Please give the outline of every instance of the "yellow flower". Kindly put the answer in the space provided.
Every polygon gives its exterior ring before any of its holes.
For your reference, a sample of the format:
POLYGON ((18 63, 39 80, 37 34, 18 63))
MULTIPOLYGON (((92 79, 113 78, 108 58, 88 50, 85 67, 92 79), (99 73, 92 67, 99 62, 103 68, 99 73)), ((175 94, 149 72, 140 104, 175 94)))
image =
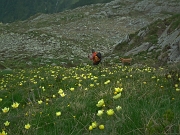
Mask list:
POLYGON ((14 102, 12 106, 14 108, 18 108, 19 104, 20 103, 14 102))
POLYGON ((1 133, 0 131, 0 135, 6 135, 8 134, 4 131, 2 131, 1 133))
POLYGON ((104 100, 102 99, 99 101, 98 102, 96 105, 98 107, 100 107, 104 105, 104 100))
POLYGON ((89 129, 90 130, 94 129, 93 128, 90 124, 89 129))
POLYGON ((56 116, 60 116, 61 114, 61 112, 56 112, 56 116))
POLYGON ((5 107, 6 108, 2 109, 3 113, 7 113, 9 110, 9 108, 5 107))
POLYGON ((123 108, 121 106, 117 106, 116 109, 118 111, 119 111, 123 108))
POLYGON ((38 104, 42 104, 43 102, 44 101, 40 100, 39 99, 38 104))
POLYGON ((103 83, 106 84, 110 83, 110 80, 107 80, 107 81, 103 83))
POLYGON ((46 88, 42 87, 42 90, 45 91, 45 89, 46 88))
POLYGON ((61 94, 63 93, 63 90, 61 89, 59 89, 58 93, 61 94))
POLYGON ((117 99, 121 97, 121 93, 118 94, 114 96, 113 95, 113 99, 117 99))
POLYGON ((25 114, 25 116, 28 116, 29 115, 27 111, 25 114))
POLYGON ((92 127, 94 128, 98 127, 96 126, 98 125, 96 121, 92 123, 92 127))
POLYGON ((0 102, 4 99, 0 98, 0 102))
POLYGON ((104 110, 98 110, 97 116, 102 116, 102 115, 104 112, 104 110))
POLYGON ((5 126, 9 126, 10 122, 8 121, 7 120, 4 124, 5 126))
POLYGON ((29 129, 31 126, 29 123, 25 125, 25 129, 29 129))
POLYGON ((178 86, 178 84, 175 84, 176 89, 178 86))
POLYGON ((122 92, 123 88, 118 88, 120 87, 116 88, 115 87, 115 92, 122 92))
POLYGON ((103 130, 104 129, 104 125, 100 124, 102 125, 99 125, 99 129, 103 130))
POLYGON ((180 89, 178 88, 176 88, 176 91, 180 91, 180 89))
POLYGON ((171 78, 171 75, 170 74, 166 77, 171 78))
POLYGON ((109 109, 108 111, 107 109, 107 115, 113 115, 114 114, 114 110, 113 109, 109 109))
POLYGON ((143 84, 147 84, 147 82, 143 82, 143 84))
POLYGON ((94 84, 90 84, 90 87, 94 87, 94 84))
POLYGON ((52 97, 55 98, 57 96, 53 95, 52 97))
POLYGON ((65 95, 67 94, 63 93, 59 95, 61 95, 61 97, 65 97, 65 95))
POLYGON ((71 91, 74 91, 74 88, 70 88, 71 91))

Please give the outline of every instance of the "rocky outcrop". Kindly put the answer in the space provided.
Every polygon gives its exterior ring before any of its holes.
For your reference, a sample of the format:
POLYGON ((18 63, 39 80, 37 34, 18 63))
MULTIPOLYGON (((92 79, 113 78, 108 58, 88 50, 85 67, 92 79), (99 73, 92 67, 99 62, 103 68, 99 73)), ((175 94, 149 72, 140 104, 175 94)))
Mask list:
MULTIPOLYGON (((162 55, 165 54, 167 55, 163 57, 167 57, 167 62, 169 63, 176 62, 180 62, 180 29, 177 30, 176 30, 169 34, 166 33, 166 36, 164 36, 160 37, 159 41, 157 45, 162 49, 161 54, 159 57, 160 61, 161 60, 163 59, 162 55)), ((166 32, 168 30, 167 28, 166 32)))
MULTIPOLYGON (((161 62, 172 63, 180 62, 180 29, 176 29, 170 33, 168 33, 170 26, 168 26, 161 35, 158 39, 158 43, 153 45, 147 42, 143 43, 139 46, 125 53, 124 56, 134 55, 138 55, 136 54, 146 51, 148 55, 149 55, 153 54, 149 52, 158 51, 159 53, 158 60, 163 61, 161 62)), ((138 34, 138 36, 142 36, 144 34, 138 34)), ((144 32, 140 32, 138 33, 142 33, 144 32)), ((131 41, 130 42, 131 44, 131 41)))
POLYGON ((124 56, 135 55, 139 54, 138 53, 146 51, 150 48, 151 44, 152 43, 146 42, 141 45, 125 53, 124 56))

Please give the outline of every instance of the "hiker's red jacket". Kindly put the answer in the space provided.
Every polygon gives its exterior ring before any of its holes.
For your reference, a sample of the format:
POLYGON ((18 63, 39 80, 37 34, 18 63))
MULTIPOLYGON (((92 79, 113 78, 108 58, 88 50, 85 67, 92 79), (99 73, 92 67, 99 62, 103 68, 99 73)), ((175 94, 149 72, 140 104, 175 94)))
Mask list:
POLYGON ((92 59, 94 64, 95 63, 97 62, 95 58, 95 57, 97 53, 98 52, 96 52, 92 53, 92 56, 90 58, 91 61, 92 59))

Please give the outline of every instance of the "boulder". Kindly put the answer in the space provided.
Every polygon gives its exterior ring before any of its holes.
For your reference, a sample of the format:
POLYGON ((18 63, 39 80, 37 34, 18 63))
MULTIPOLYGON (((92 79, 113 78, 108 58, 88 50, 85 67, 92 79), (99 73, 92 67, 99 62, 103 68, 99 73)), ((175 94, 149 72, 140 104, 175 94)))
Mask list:
POLYGON ((148 50, 151 45, 149 42, 145 42, 147 43, 144 43, 141 45, 125 53, 124 56, 135 55, 141 52, 146 51, 148 50))

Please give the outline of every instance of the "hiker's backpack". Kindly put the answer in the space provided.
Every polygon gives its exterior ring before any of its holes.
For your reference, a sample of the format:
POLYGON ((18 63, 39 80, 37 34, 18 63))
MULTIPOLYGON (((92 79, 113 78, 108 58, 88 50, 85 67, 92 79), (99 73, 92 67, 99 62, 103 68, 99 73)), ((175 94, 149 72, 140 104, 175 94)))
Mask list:
POLYGON ((101 53, 99 52, 95 55, 99 58, 98 59, 97 61, 101 61, 101 53))

